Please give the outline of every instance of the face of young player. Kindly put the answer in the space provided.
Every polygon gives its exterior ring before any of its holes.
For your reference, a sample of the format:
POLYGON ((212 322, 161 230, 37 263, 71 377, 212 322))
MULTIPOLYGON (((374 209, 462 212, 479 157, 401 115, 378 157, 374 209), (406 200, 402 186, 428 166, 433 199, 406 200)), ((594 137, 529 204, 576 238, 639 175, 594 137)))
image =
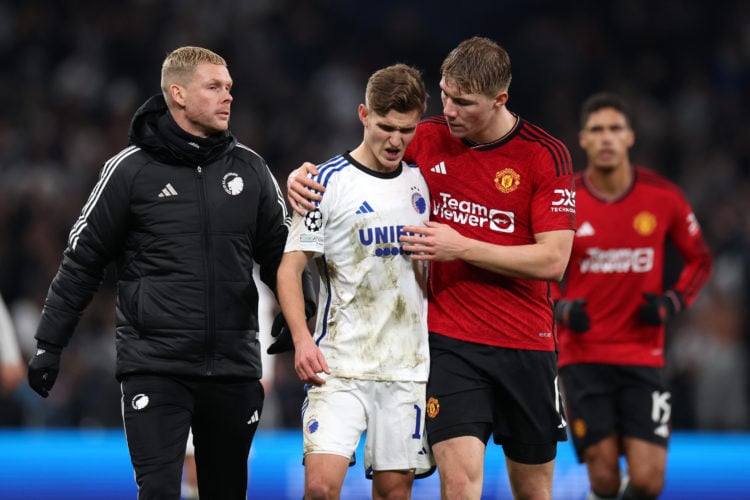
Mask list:
POLYGON ((183 119, 177 123, 188 132, 199 137, 206 137, 228 130, 230 115, 230 108, 233 98, 230 92, 233 83, 226 66, 206 63, 197 65, 192 80, 185 86, 180 88, 184 100, 183 119))
POLYGON ((408 145, 414 137, 417 125, 421 117, 421 113, 418 109, 407 113, 390 110, 384 117, 370 110, 361 103, 357 111, 364 126, 364 136, 363 147, 357 148, 365 156, 357 160, 376 171, 391 172, 399 166, 408 145))
POLYGON ((586 151, 589 168, 609 170, 621 167, 627 168, 629 164, 628 152, 635 142, 634 134, 623 114, 612 108, 604 108, 590 114, 583 129, 579 132, 579 143, 582 149, 586 151))
POLYGON ((451 134, 457 138, 466 139, 479 144, 490 142, 499 138, 498 119, 501 104, 498 100, 490 98, 483 94, 465 93, 449 79, 442 78, 440 83, 443 112, 448 124, 451 134))

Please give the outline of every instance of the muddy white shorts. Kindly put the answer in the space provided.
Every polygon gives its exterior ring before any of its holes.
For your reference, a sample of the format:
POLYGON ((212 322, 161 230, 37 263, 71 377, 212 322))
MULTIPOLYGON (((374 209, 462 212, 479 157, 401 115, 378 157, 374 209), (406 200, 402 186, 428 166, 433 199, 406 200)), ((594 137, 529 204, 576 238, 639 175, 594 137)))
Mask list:
POLYGON ((414 470, 417 477, 424 477, 434 472, 434 464, 425 435, 425 399, 426 383, 359 380, 328 377, 324 386, 309 388, 302 410, 304 454, 320 453, 340 455, 349 458, 353 457, 363 432, 365 433, 364 464, 366 476, 371 477, 373 471, 414 470))

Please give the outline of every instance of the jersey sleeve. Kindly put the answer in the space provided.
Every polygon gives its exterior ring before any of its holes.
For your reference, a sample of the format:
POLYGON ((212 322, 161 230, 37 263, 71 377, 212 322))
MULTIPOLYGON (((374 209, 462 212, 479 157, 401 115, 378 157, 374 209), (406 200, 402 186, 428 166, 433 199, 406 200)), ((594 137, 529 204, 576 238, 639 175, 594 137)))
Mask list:
POLYGON ((675 204, 676 208, 675 215, 668 232, 669 237, 684 261, 684 266, 673 288, 681 294, 686 307, 694 302, 701 288, 709 278, 712 268, 712 256, 703 236, 699 223, 689 204, 679 190, 675 195, 676 200, 675 204))
POLYGON ((320 201, 316 202, 317 208, 308 212, 303 216, 296 213, 293 215, 291 227, 284 252, 301 251, 311 253, 313 258, 318 257, 324 253, 325 241, 324 235, 328 217, 329 209, 336 197, 336 184, 328 179, 324 180, 319 176, 315 180, 326 185, 325 193, 320 201))
POLYGON ((323 252, 324 243, 322 221, 322 216, 320 210, 316 210, 307 212, 304 217, 295 212, 293 215, 292 222, 284 251, 286 253, 297 251, 308 252, 312 253, 314 258, 320 256, 323 252))
POLYGON ((532 215, 533 233, 567 229, 575 230, 576 217, 575 195, 572 163, 570 155, 566 147, 558 140, 545 149, 541 149, 536 160, 538 166, 535 170, 537 175, 537 185, 533 196, 531 209, 532 215))

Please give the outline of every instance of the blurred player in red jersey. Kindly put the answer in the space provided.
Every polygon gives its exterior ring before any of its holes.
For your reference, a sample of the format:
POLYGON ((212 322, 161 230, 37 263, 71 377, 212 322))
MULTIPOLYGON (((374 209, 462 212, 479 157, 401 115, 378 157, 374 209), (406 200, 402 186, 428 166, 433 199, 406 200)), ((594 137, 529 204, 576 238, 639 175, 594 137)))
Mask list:
MULTIPOLYGON (((506 51, 490 39, 475 37, 461 42, 442 62, 440 84, 444 115, 422 121, 406 152, 405 160, 417 163, 428 184, 433 202, 431 221, 425 226, 405 226, 404 250, 413 252, 412 260, 431 260, 428 324, 430 332, 430 372, 427 390, 427 433, 440 474, 442 498, 481 498, 485 448, 490 436, 503 447, 512 491, 516 498, 550 499, 557 442, 568 439, 557 386, 557 358, 548 281, 561 279, 569 258, 575 224, 571 157, 563 143, 506 108, 511 77, 510 59, 506 51)), ((312 209, 305 186, 322 192, 322 187, 304 176, 304 169, 312 170, 310 163, 290 174, 288 185, 290 204, 312 209)))
POLYGON ((560 375, 566 401, 566 410, 578 459, 586 464, 591 485, 590 499, 618 498, 639 499, 657 498, 663 489, 670 424, 670 393, 665 389, 663 369, 664 326, 671 317, 692 303, 711 272, 712 259, 695 216, 679 188, 654 172, 631 164, 628 153, 635 140, 630 115, 625 103, 616 95, 601 92, 590 97, 582 106, 579 141, 587 156, 587 168, 576 175, 577 230, 560 300, 556 302, 555 315, 559 325, 560 375), (675 285, 666 291, 663 287, 663 272, 667 238, 671 240, 684 260, 684 266, 675 285), (625 455, 630 481, 621 480, 618 455, 625 455))

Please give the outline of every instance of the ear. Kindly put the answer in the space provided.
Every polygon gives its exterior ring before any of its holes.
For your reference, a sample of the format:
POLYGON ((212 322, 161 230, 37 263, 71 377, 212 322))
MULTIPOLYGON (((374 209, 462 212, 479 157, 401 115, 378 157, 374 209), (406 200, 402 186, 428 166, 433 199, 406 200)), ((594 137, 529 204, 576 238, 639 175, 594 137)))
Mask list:
POLYGON ((629 128, 628 127, 627 146, 628 148, 632 148, 634 146, 635 142, 635 134, 633 130, 629 128))
POLYGON ((185 107, 185 89, 178 84, 172 84, 169 88, 171 98, 174 103, 181 107, 185 107))
POLYGON ((494 103, 494 107, 498 107, 499 108, 505 105, 509 99, 509 95, 507 91, 501 91, 495 96, 494 103))
POLYGON ((367 108, 364 104, 359 104, 358 109, 358 116, 363 126, 366 126, 366 123, 369 112, 367 108))

